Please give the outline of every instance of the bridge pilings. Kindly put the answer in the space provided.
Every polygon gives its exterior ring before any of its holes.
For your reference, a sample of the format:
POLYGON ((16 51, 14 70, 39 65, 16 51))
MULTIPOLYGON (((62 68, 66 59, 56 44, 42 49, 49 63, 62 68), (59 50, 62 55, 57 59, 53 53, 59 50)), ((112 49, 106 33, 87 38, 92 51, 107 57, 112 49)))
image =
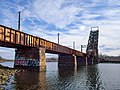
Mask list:
POLYGON ((87 60, 88 65, 92 65, 100 63, 98 61, 98 58, 97 57, 89 56, 88 55, 87 60))
POLYGON ((39 62, 40 64, 39 65, 40 71, 46 71, 46 57, 45 53, 46 49, 44 48, 39 48, 39 62))
POLYGON ((68 66, 72 67, 70 66, 74 67, 77 63, 76 62, 76 56, 75 55, 63 54, 59 54, 58 60, 58 64, 59 68, 61 66, 67 66, 70 67, 68 66))
POLYGON ((46 61, 45 52, 45 48, 17 48, 15 51, 15 58, 14 67, 17 68, 33 69, 40 69, 40 71, 45 71, 46 69, 46 61))
POLYGON ((96 57, 88 56, 90 57, 84 56, 77 56, 77 66, 80 66, 85 65, 83 66, 87 65, 85 66, 90 65, 98 64, 99 63, 97 58, 96 57))
POLYGON ((69 66, 67 67, 71 66, 69 67, 82 66, 93 65, 98 63, 97 59, 90 56, 89 57, 85 56, 79 56, 64 54, 60 54, 58 58, 58 66, 69 66))
POLYGON ((98 64, 99 63, 98 58, 99 57, 93 57, 93 64, 98 64))
POLYGON ((84 64, 84 66, 88 64, 87 59, 86 61, 86 56, 78 56, 65 54, 59 54, 58 61, 58 66, 66 66, 70 67, 68 66, 72 67, 79 66, 83 66, 84 64))
POLYGON ((87 65, 86 58, 85 56, 77 56, 77 66, 83 66, 87 65))
POLYGON ((91 57, 87 57, 87 61, 88 65, 93 65, 93 58, 91 57))

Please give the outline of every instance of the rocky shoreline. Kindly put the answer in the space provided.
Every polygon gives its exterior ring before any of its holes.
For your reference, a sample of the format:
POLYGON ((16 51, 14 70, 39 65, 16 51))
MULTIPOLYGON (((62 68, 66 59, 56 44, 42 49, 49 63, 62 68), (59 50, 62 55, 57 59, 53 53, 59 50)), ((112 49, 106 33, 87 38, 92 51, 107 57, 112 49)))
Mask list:
POLYGON ((0 66, 0 85, 4 85, 8 80, 9 82, 10 76, 11 76, 18 72, 18 71, 12 68, 2 66, 1 64, 0 66))

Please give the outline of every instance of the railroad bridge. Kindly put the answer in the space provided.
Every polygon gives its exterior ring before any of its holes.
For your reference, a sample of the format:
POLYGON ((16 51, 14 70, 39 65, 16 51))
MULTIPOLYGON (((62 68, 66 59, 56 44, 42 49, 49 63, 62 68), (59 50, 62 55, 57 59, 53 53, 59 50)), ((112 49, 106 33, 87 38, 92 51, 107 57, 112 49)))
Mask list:
POLYGON ((79 51, 75 50, 65 46, 52 42, 42 38, 25 33, 18 30, 13 29, 2 25, 0 25, 0 46, 2 47, 15 48, 15 54, 14 67, 17 68, 40 68, 40 70, 46 70, 46 58, 45 53, 59 54, 58 55, 58 66, 68 66, 91 65, 98 63, 98 43, 98 30, 96 31, 91 31, 88 42, 88 47, 87 45, 86 53, 83 53, 79 51))

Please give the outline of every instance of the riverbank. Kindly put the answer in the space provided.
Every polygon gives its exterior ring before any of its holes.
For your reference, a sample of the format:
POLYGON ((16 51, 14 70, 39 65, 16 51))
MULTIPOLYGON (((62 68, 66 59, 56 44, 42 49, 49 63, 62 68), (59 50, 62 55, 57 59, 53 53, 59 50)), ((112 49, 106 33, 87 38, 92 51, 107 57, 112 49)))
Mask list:
POLYGON ((2 66, 1 64, 0 67, 0 85, 3 85, 7 83, 5 82, 9 82, 10 76, 11 76, 18 72, 18 71, 12 68, 2 66))
POLYGON ((13 62, 15 60, 10 60, 4 59, 0 59, 0 63, 5 62, 13 62))
POLYGON ((120 61, 100 61, 100 63, 116 63, 120 64, 120 61))

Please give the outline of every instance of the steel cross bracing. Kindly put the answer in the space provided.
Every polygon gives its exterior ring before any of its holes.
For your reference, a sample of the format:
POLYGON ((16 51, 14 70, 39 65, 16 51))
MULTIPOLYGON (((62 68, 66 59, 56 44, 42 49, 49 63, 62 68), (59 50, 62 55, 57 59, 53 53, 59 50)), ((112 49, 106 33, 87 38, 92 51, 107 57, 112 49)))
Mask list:
POLYGON ((98 35, 99 37, 98 33, 99 35, 99 30, 92 31, 91 29, 90 33, 87 47, 86 52, 88 55, 92 55, 96 57, 98 57, 98 35))

